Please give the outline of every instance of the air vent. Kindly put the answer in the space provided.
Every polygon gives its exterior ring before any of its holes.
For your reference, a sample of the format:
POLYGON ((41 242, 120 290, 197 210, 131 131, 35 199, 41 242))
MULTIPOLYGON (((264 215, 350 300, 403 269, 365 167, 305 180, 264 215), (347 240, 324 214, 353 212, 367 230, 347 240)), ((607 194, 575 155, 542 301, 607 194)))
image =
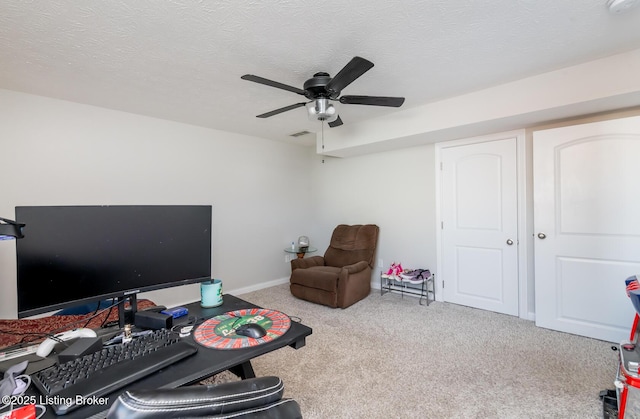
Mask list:
POLYGON ((304 136, 302 135, 310 134, 310 132, 305 130, 295 133, 294 133, 289 136, 295 137, 304 136))

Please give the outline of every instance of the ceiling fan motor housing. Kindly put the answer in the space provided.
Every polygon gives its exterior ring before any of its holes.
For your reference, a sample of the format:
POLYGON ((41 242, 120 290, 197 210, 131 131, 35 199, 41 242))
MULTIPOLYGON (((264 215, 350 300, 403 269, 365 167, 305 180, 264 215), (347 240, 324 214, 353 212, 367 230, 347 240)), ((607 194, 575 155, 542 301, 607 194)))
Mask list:
POLYGON ((330 82, 331 78, 329 74, 324 72, 317 72, 312 78, 308 80, 304 83, 303 88, 306 93, 305 95, 308 99, 325 98, 335 99, 339 96, 340 92, 330 92, 326 90, 326 85, 330 82))

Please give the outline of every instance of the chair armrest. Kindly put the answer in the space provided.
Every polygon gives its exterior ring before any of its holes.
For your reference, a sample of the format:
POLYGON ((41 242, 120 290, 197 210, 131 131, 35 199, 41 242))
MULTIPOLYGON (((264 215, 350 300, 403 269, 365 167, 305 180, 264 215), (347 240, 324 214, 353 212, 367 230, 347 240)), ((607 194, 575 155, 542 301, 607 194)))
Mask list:
POLYGON ((325 266, 324 258, 321 256, 313 256, 306 258, 297 258, 291 260, 291 269, 292 271, 299 268, 305 269, 314 266, 325 266))
POLYGON ((142 390, 129 390, 120 395, 108 412, 107 419, 142 419, 178 417, 184 415, 191 417, 217 417, 223 414, 233 416, 233 411, 238 416, 249 417, 253 414, 262 414, 261 418, 301 418, 299 406, 293 399, 282 399, 284 388, 282 381, 278 377, 268 376, 210 386, 197 385, 170 389, 142 390))
POLYGON ((349 274, 351 274, 363 271, 365 269, 369 266, 367 262, 365 261, 360 261, 356 263, 351 265, 344 266, 343 269, 346 269, 349 274))

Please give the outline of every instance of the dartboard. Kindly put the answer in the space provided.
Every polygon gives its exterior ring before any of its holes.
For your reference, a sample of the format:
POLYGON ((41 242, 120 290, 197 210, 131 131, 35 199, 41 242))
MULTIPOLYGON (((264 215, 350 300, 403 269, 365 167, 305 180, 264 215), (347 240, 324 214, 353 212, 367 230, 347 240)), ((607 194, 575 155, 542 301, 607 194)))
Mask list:
POLYGON ((198 326, 193 335, 194 340, 198 343, 208 348, 223 349, 238 349, 251 347, 263 344, 271 341, 283 335, 289 329, 291 322, 288 316, 280 312, 274 310, 257 308, 238 310, 219 315, 207 320, 199 326, 198 326), (263 337, 255 339, 250 337, 241 336, 236 334, 235 331, 239 326, 250 323, 256 323, 263 327, 267 333, 263 337))

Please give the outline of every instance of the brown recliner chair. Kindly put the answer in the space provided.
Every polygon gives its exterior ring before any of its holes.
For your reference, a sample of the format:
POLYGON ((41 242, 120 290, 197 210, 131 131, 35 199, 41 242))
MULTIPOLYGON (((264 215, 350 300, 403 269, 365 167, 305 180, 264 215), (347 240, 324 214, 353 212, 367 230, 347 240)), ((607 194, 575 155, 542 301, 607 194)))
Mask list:
POLYGON ((292 273, 290 279, 290 290, 295 297, 327 306, 345 308, 368 296, 371 288, 371 278, 379 229, 377 225, 338 225, 333 232, 329 246, 324 255, 291 260, 292 273))

